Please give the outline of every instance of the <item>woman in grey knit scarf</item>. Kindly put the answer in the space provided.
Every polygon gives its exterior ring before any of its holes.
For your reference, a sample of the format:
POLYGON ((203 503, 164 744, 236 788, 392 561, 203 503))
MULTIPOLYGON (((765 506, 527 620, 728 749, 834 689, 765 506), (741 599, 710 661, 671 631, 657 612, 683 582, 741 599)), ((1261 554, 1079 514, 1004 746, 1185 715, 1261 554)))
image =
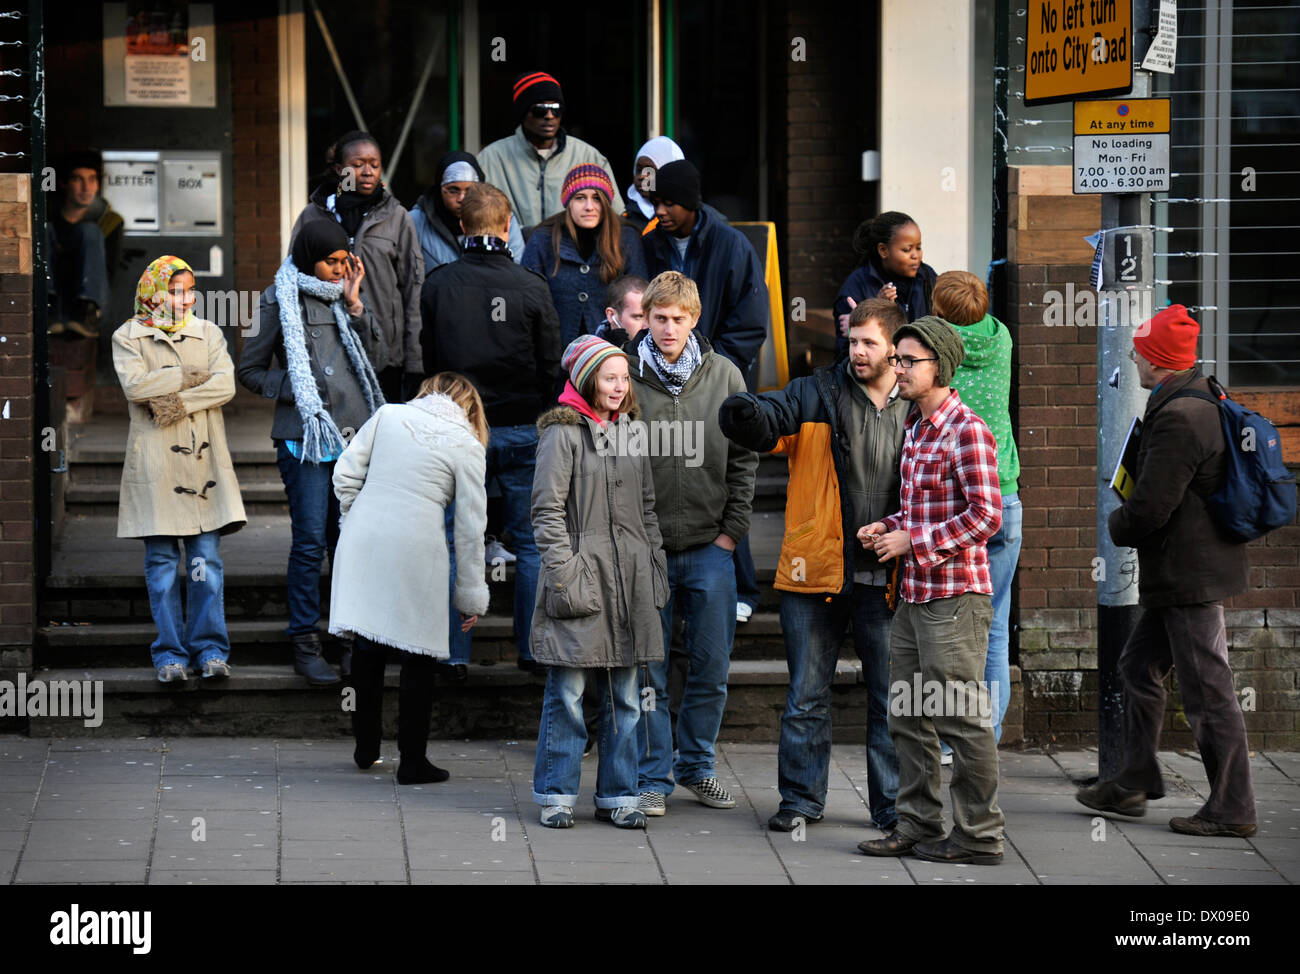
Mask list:
POLYGON ((351 437, 385 401, 362 339, 372 339, 373 318, 358 297, 365 270, 360 258, 348 252, 346 232, 336 223, 321 221, 302 227, 272 285, 263 293, 258 330, 246 339, 237 376, 246 387, 277 403, 271 431, 290 509, 292 536, 287 569, 288 635, 294 645, 294 669, 315 686, 338 683, 338 674, 321 659, 318 626, 321 614, 319 582, 326 552, 332 556, 338 537, 339 506, 331 485, 334 463, 351 437))

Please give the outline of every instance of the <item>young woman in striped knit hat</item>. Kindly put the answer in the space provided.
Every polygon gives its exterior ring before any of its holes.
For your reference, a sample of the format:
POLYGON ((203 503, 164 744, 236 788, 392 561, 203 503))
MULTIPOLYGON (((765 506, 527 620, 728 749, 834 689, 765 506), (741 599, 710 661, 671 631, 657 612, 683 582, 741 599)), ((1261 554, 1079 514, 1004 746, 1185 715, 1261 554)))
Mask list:
POLYGON ((643 250, 636 230, 624 222, 612 205, 614 190, 609 174, 599 165, 584 163, 570 169, 563 183, 561 199, 564 209, 538 224, 525 249, 521 265, 541 274, 548 282, 559 321, 561 342, 564 346, 580 335, 593 334, 603 321, 607 285, 625 274, 647 276, 643 250))
POLYGON ((598 687, 600 703, 596 816, 621 828, 646 828, 646 815, 638 809, 637 725, 640 714, 636 669, 639 664, 663 660, 664 646, 659 614, 668 596, 667 566, 655 510, 655 491, 647 450, 629 447, 638 442, 637 407, 624 352, 601 339, 586 335, 571 342, 561 361, 569 377, 557 406, 538 419, 539 440, 532 498, 532 523, 542 565, 531 634, 532 657, 549 666, 537 746, 533 790, 543 826, 571 828, 587 734, 581 701, 589 680, 598 687))

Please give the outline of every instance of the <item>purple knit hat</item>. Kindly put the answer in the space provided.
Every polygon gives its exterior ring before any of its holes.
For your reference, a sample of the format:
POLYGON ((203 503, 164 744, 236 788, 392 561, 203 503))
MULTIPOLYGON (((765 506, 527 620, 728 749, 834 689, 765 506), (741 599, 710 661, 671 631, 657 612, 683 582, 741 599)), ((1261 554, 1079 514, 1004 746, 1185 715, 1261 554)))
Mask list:
POLYGON ((566 175, 561 192, 561 205, 566 208, 572 196, 577 192, 584 189, 595 189, 604 194, 607 202, 612 202, 614 195, 612 180, 604 168, 595 164, 585 163, 574 166, 566 175))

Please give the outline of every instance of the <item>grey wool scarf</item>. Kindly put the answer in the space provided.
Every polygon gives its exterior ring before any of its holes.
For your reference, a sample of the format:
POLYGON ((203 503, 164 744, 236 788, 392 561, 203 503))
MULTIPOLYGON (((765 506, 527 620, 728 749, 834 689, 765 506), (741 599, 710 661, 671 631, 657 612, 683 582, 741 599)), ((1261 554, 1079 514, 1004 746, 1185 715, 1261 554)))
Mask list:
POLYGON ((329 303, 337 323, 340 339, 360 384, 371 415, 385 402, 374 370, 342 304, 343 284, 324 281, 299 271, 290 258, 286 258, 274 277, 287 367, 297 408, 303 422, 302 462, 319 463, 322 457, 338 456, 346 445, 340 431, 322 403, 306 346, 300 303, 300 292, 304 292, 329 303))

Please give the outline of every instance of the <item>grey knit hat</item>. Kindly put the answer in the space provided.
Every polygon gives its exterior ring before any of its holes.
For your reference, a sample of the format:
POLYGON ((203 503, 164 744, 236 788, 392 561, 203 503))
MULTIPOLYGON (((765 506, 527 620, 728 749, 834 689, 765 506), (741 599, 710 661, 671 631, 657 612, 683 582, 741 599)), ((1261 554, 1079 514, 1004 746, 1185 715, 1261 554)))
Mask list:
POLYGON ((932 351, 938 359, 937 381, 940 386, 950 386, 956 370, 963 360, 965 355, 963 342, 959 334, 951 324, 936 316, 931 315, 922 317, 897 329, 892 337, 895 347, 904 337, 911 337, 919 341, 932 351))

